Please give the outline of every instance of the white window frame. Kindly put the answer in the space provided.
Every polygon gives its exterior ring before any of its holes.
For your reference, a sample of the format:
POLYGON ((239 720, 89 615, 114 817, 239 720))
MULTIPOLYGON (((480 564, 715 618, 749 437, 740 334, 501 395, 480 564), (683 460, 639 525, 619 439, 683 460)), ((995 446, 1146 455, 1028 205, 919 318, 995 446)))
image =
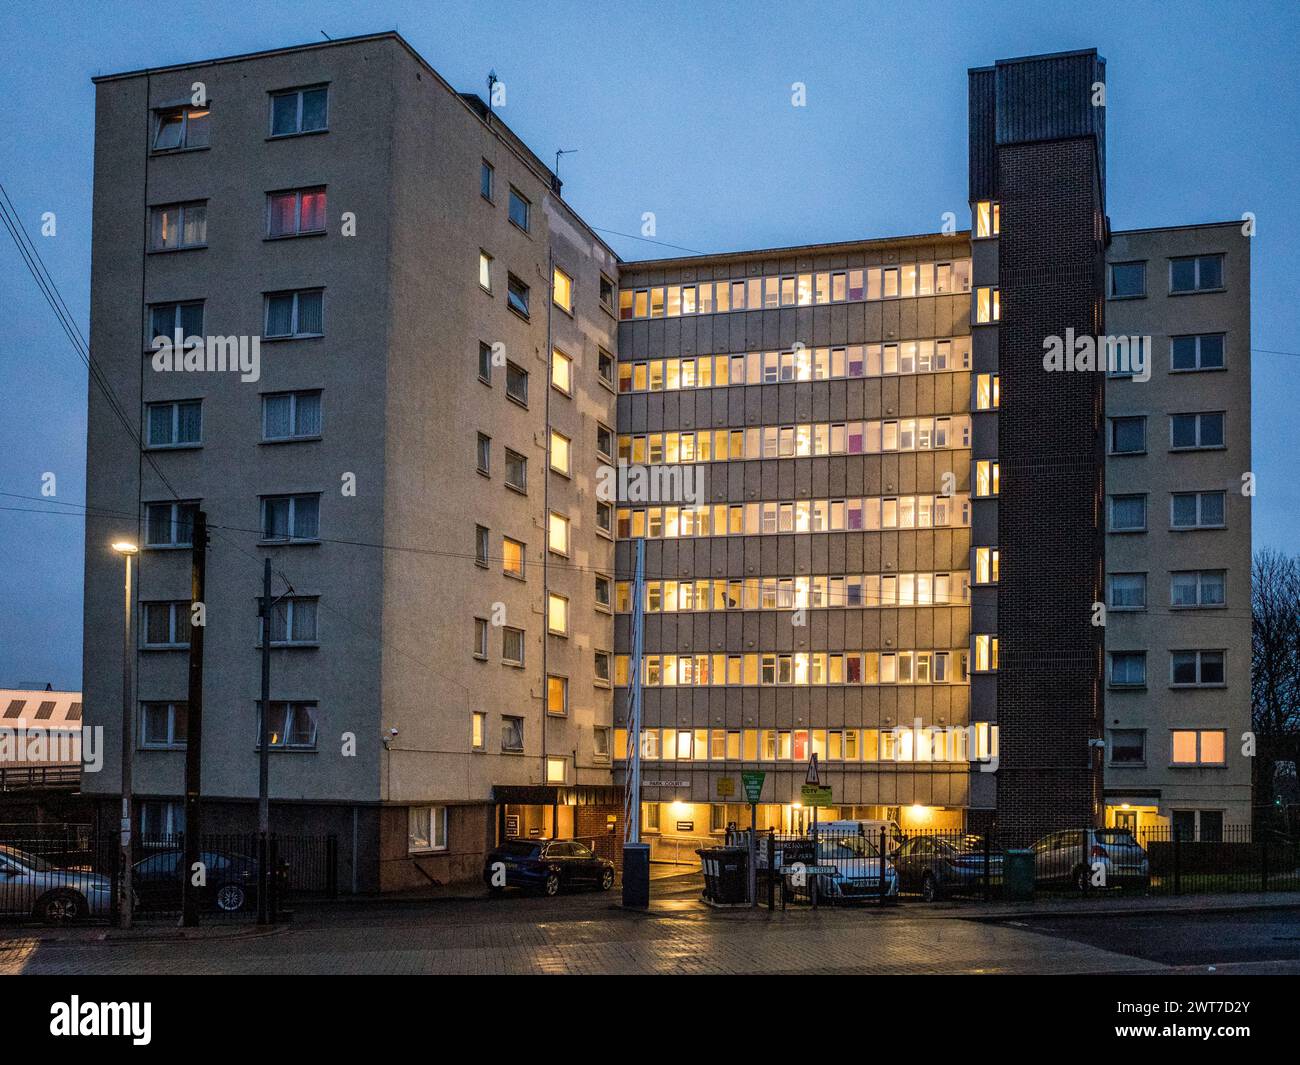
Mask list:
POLYGON ((324 287, 309 288, 268 292, 264 294, 263 340, 279 340, 321 337, 325 335, 325 326, 324 287), (301 332, 299 326, 301 296, 318 293, 321 301, 320 312, 321 327, 319 332, 301 332), (291 324, 289 333, 270 334, 269 329, 270 309, 272 299, 292 296, 291 324))
POLYGON ((272 636, 270 647, 275 648, 312 647, 319 646, 319 596, 285 596, 272 604, 272 619, 267 619, 269 624, 273 619, 275 610, 282 603, 285 607, 285 626, 286 638, 278 639, 272 636), (294 628, 295 617, 300 604, 312 603, 313 620, 312 635, 305 639, 294 639, 292 635, 294 628))
POLYGON ((408 806, 408 854, 425 854, 445 852, 449 849, 448 840, 448 809, 445 805, 408 806))
POLYGON ((150 250, 154 252, 167 252, 206 247, 206 200, 191 200, 154 205, 150 209, 150 250), (172 245, 161 245, 156 241, 157 227, 156 222, 160 213, 175 209, 178 215, 176 229, 181 236, 180 242, 172 245), (203 212, 203 239, 199 241, 187 242, 183 239, 186 228, 186 215, 197 208, 203 212))
POLYGON ((143 750, 183 750, 186 746, 186 740, 177 738, 177 721, 181 714, 187 713, 187 704, 183 701, 141 700, 140 711, 138 747, 143 750), (167 740, 160 742, 150 742, 147 738, 148 710, 164 707, 167 715, 167 740))
POLYGON ((260 497, 261 523, 259 543, 319 543, 320 509, 321 493, 272 494, 260 497), (289 502, 288 535, 281 537, 267 537, 266 521, 268 505, 285 499, 289 502), (300 501, 307 499, 315 500, 316 505, 317 533, 309 537, 295 535, 298 521, 297 511, 300 501))
POLYGON ((141 600, 140 605, 140 631, 141 645, 142 649, 159 650, 185 649, 189 647, 190 640, 181 641, 177 639, 178 625, 178 615, 183 617, 190 609, 191 605, 188 600, 141 600), (157 607, 168 607, 168 640, 161 642, 150 642, 149 635, 148 610, 157 607))
POLYGON ((146 433, 149 437, 147 445, 148 450, 185 449, 201 447, 203 442, 203 416, 201 399, 186 399, 173 401, 151 402, 147 404, 146 419, 146 433), (180 408, 179 407, 192 405, 199 410, 199 428, 198 439, 191 441, 181 441, 177 439, 180 421, 180 408), (152 416, 154 410, 167 407, 171 409, 171 439, 165 443, 155 443, 152 438, 153 421, 152 416))
POLYGON ((328 194, 326 185, 316 185, 268 192, 266 200, 266 238, 270 240, 286 239, 301 236, 324 234, 328 231, 328 194), (325 210, 322 226, 316 229, 304 229, 302 225, 302 201, 304 194, 321 193, 325 198, 325 210), (271 228, 275 216, 274 203, 275 199, 289 196, 294 197, 294 224, 292 230, 281 233, 274 233, 271 228))
POLYGON ((1192 412, 1177 412, 1169 414, 1169 450, 1175 452, 1210 450, 1224 450, 1227 445, 1226 411, 1194 411, 1192 412), (1174 443, 1174 426, 1176 418, 1195 418, 1195 443, 1179 445, 1174 443), (1221 442, 1216 444, 1207 444, 1202 442, 1204 419, 1215 416, 1220 417, 1221 442))
POLYGON ((199 501, 158 501, 145 504, 145 549, 187 549, 192 547, 192 536, 194 516, 199 507, 199 501), (155 507, 170 507, 170 519, 171 540, 162 542, 151 542, 148 538, 152 524, 151 513, 155 507), (183 508, 190 508, 189 524, 191 537, 183 541, 177 539, 178 532, 182 524, 181 516, 183 508))
POLYGON ((1227 492, 1220 490, 1207 490, 1205 491, 1177 492, 1170 492, 1170 529, 1174 531, 1185 531, 1203 529, 1222 529, 1227 527, 1227 492), (1195 496, 1197 516, 1194 524, 1175 524, 1175 498, 1180 497, 1195 496), (1223 496, 1223 520, 1215 524, 1210 524, 1202 521, 1203 497, 1212 495, 1223 496))
POLYGON ((268 95, 268 139, 273 139, 325 132, 329 130, 330 108, 330 95, 328 83, 303 86, 298 88, 272 91, 268 95), (304 93, 323 89, 325 93, 325 102, 324 125, 308 130, 303 129, 304 93), (296 96, 296 112, 294 130, 276 134, 274 127, 275 100, 289 96, 296 96))
POLYGON ((323 391, 318 389, 262 393, 262 442, 273 443, 320 439, 323 434, 323 391), (289 434, 284 436, 271 436, 268 432, 267 404, 269 400, 279 399, 286 397, 289 401, 289 422, 291 430, 289 434), (300 419, 299 408, 302 401, 309 396, 316 396, 317 408, 317 419, 321 427, 314 433, 302 433, 297 431, 300 419))
MULTIPOLYGON (((318 749, 319 733, 319 703, 313 700, 292 700, 274 699, 269 702, 272 707, 286 706, 285 728, 279 742, 271 741, 270 751, 314 751, 318 749), (311 741, 304 743, 290 743, 287 738, 295 732, 294 724, 298 714, 303 712, 307 713, 311 726, 311 741)), ((256 704, 257 714, 256 723, 258 731, 255 740, 256 747, 260 750, 261 744, 261 706, 260 701, 256 704)))

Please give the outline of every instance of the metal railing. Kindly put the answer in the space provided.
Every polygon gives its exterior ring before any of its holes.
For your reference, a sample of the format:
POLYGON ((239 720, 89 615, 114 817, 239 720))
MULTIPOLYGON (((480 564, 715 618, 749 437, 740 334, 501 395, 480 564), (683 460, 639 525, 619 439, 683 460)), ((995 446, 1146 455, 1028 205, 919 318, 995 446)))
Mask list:
MULTIPOLYGON (((176 916, 182 909, 183 877, 188 876, 198 893, 200 909, 205 917, 255 919, 258 913, 258 896, 264 867, 268 914, 274 921, 295 898, 338 894, 338 853, 336 836, 209 834, 203 837, 199 869, 184 869, 184 835, 137 834, 132 841, 133 915, 143 919, 176 916)), ((57 826, 37 832, 28 826, 0 828, 0 918, 17 919, 35 918, 52 924, 81 919, 111 920, 116 914, 121 875, 118 833, 91 831, 82 826, 57 826)))

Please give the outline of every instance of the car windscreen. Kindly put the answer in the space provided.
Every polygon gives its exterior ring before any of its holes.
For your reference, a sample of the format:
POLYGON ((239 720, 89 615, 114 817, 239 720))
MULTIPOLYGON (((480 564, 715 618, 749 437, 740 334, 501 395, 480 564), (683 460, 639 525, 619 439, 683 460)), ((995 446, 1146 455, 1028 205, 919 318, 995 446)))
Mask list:
POLYGON ((522 841, 508 841, 499 848, 500 853, 516 857, 536 857, 540 852, 541 844, 522 841))
POLYGON ((1137 841, 1128 829, 1099 829, 1096 834, 1100 842, 1116 845, 1137 846, 1137 841))
POLYGON ((820 857, 829 859, 842 858, 870 858, 878 856, 878 849, 864 836, 847 835, 841 837, 819 840, 820 857))
POLYGON ((36 855, 11 847, 2 847, 0 852, 13 862, 33 871, 40 872, 49 872, 57 867, 36 855))

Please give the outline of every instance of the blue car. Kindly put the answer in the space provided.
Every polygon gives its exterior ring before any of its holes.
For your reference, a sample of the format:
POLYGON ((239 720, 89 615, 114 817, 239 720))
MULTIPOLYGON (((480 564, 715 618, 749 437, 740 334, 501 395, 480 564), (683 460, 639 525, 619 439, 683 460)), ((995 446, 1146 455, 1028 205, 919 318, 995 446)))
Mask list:
POLYGON ((552 897, 563 888, 582 886, 597 887, 603 891, 611 890, 615 880, 615 868, 612 862, 597 856, 583 843, 570 840, 543 840, 509 839, 488 854, 485 861, 483 879, 492 894, 501 894, 506 887, 518 887, 537 891, 552 897))

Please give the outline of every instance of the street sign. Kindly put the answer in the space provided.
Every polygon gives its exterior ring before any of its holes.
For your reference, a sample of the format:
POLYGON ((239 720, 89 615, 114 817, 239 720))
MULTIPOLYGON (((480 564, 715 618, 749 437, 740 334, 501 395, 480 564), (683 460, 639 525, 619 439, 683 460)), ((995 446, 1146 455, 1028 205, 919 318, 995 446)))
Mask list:
POLYGON ((735 794, 735 783, 734 778, 728 777, 722 777, 717 780, 717 794, 721 797, 729 797, 735 794))
POLYGON ((765 778, 765 771, 742 771, 741 778, 747 801, 752 804, 759 803, 765 778))
POLYGON ((651 780, 642 780, 642 787, 667 787, 671 788, 686 787, 690 787, 690 782, 686 780, 664 780, 655 779, 651 780))
POLYGON ((815 786, 820 784, 818 765, 818 757, 815 752, 810 755, 805 784, 815 786))
POLYGON ((806 784, 801 787, 801 801, 805 807, 826 807, 832 805, 832 790, 830 786, 823 786, 812 784, 806 784))

